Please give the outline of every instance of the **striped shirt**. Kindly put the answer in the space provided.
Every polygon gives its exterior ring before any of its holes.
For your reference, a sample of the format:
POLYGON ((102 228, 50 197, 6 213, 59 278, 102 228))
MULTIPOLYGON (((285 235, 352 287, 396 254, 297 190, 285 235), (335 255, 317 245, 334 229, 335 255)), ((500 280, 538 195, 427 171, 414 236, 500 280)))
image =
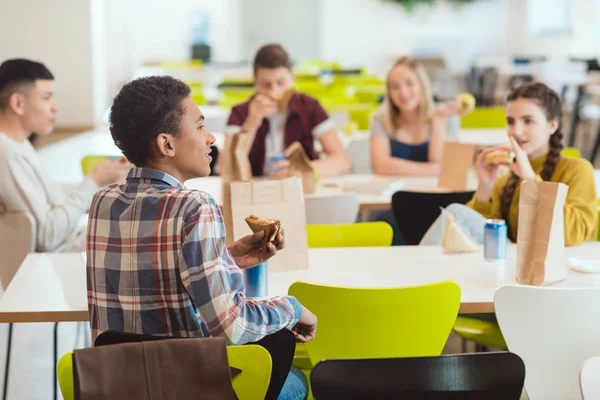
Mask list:
POLYGON ((130 171, 125 185, 111 185, 95 193, 90 209, 87 238, 87 274, 88 302, 93 341, 100 332, 108 330, 150 335, 184 337, 224 336, 230 344, 241 344, 259 340, 265 336, 295 325, 301 314, 301 306, 295 298, 286 296, 257 300, 246 298, 242 273, 225 245, 225 228, 221 212, 213 197, 204 192, 187 189, 173 177, 163 172, 146 168, 135 168, 130 171))

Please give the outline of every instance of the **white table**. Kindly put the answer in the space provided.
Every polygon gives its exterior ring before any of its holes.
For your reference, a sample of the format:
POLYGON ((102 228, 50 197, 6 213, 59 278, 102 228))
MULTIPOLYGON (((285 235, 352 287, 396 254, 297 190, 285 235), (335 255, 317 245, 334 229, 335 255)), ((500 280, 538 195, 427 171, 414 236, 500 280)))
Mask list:
MULTIPOLYGON (((499 286, 514 283, 516 246, 510 245, 506 264, 485 262, 481 253, 443 255, 440 246, 417 246, 374 248, 349 248, 309 249, 309 269, 286 272, 270 273, 269 278, 269 295, 285 295, 290 285, 296 281, 352 287, 366 287, 379 288, 418 285, 450 280, 457 282, 462 292, 460 313, 494 312, 494 293, 499 286)), ((85 256, 81 253, 57 253, 53 254, 30 254, 25 260, 0 300, 0 322, 37 322, 88 321, 85 256)), ((556 287, 600 287, 600 274, 587 274, 570 271, 568 279, 553 286, 556 287)), ((567 256, 585 259, 600 259, 600 241, 566 249, 567 256)))
MULTIPOLYGON (((421 192, 446 192, 447 190, 437 186, 437 177, 391 177, 371 175, 346 175, 338 177, 325 178, 320 181, 316 193, 304 196, 308 198, 315 197, 326 197, 342 193, 352 192, 358 195, 361 210, 391 209, 391 200, 394 193, 399 190, 421 192)), ((222 191, 223 182, 221 177, 207 177, 189 180, 184 184, 191 189, 206 191, 214 196, 218 204, 222 205, 223 198, 222 191)), ((469 177, 468 190, 475 190, 477 185, 477 179, 473 172, 469 177)))

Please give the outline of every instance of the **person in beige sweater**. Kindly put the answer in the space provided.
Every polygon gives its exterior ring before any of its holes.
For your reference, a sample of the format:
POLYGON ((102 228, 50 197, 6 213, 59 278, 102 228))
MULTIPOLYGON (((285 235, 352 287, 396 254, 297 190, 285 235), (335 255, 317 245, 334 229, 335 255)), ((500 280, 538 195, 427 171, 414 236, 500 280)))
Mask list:
MULTIPOLYGON (((38 159, 37 154, 27 138, 34 132, 42 136, 49 135, 54 127, 57 111, 54 93, 54 78, 50 71, 41 63, 23 59, 11 59, 0 64, 0 218, 6 213, 29 212, 36 220, 36 251, 49 252, 83 251, 85 247, 85 226, 79 225, 81 217, 86 213, 94 194, 99 188, 115 182, 125 176, 130 167, 128 163, 113 161, 103 161, 78 185, 66 185, 55 182, 45 172, 38 159)), ((2 231, 2 235, 11 233, 2 231)))

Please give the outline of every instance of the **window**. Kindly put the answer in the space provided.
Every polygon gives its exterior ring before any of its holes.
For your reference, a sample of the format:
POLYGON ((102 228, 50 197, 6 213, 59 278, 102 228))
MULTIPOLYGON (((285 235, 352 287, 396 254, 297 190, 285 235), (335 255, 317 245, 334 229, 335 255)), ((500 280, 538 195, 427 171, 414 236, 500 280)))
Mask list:
POLYGON ((540 36, 547 35, 568 34, 572 32, 572 9, 571 0, 528 0, 527 5, 527 12, 528 32, 530 36, 540 36))

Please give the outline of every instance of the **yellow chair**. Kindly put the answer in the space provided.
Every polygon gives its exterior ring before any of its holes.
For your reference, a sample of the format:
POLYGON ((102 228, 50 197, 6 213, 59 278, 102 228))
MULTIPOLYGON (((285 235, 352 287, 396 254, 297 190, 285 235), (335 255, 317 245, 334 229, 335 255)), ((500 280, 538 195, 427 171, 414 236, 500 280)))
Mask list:
MULTIPOLYGON (((271 356, 266 349, 258 345, 246 345, 242 346, 228 346, 227 351, 230 366, 240 369, 242 373, 232 380, 232 385, 237 396, 241 400, 245 400, 264 399, 267 392, 271 374, 272 364, 271 356)), ((73 367, 72 360, 73 352, 67 352, 60 360, 57 367, 57 375, 62 395, 65 400, 74 400, 74 394, 73 367)))
POLYGON ((82 158, 81 163, 82 171, 84 176, 87 176, 92 169, 98 164, 106 159, 113 160, 117 161, 123 158, 123 156, 118 156, 96 155, 89 155, 82 158))
POLYGON ((385 222, 367 222, 363 223, 337 225, 333 224, 321 225, 307 225, 308 247, 313 248, 336 247, 377 247, 390 246, 392 242, 393 230, 390 225, 385 222))
POLYGON ((460 287, 454 282, 443 282, 427 285, 407 287, 372 289, 368 288, 349 288, 319 285, 302 282, 294 282, 287 292, 298 299, 301 304, 318 316, 318 333, 313 340, 305 344, 310 364, 301 371, 309 377, 311 366, 324 359, 377 358, 385 358, 440 355, 457 316, 460 304, 460 287))
POLYGON ((506 121, 506 116, 504 107, 477 107, 469 114, 461 117, 461 129, 499 128, 504 128, 507 126, 506 121))

